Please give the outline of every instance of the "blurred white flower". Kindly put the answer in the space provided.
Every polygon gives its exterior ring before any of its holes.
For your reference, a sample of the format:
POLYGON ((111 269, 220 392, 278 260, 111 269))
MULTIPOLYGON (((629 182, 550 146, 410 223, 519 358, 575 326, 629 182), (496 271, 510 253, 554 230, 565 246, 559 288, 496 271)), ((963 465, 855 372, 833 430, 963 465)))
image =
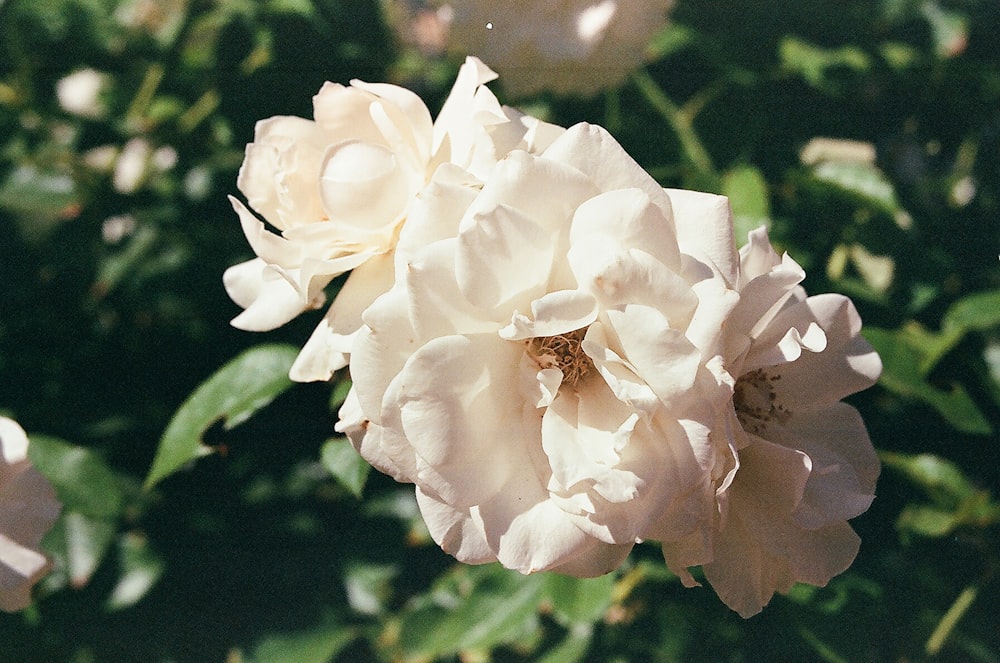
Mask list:
POLYGON ((474 54, 499 72, 502 77, 505 91, 513 96, 529 95, 544 90, 567 94, 592 95, 601 90, 619 86, 630 73, 642 65, 645 50, 652 37, 666 25, 672 0, 509 0, 501 3, 485 0, 451 0, 445 5, 447 12, 437 12, 448 24, 448 47, 453 53, 474 54))
POLYGON ((68 113, 89 119, 99 119, 106 114, 107 109, 101 97, 108 84, 107 76, 91 68, 79 70, 57 81, 56 86, 56 96, 61 108, 68 113))
POLYGON ((274 117, 257 123, 254 142, 248 146, 237 184, 251 205, 279 234, 272 232, 239 201, 231 199, 257 258, 230 268, 223 277, 228 294, 246 310, 233 320, 234 327, 263 332, 284 324, 303 311, 324 304, 324 289, 334 277, 355 269, 291 370, 294 380, 326 380, 346 363, 352 336, 360 325, 360 312, 393 282, 391 252, 412 203, 440 163, 455 163, 477 175, 485 175, 511 148, 540 149, 563 131, 500 105, 484 84, 497 76, 473 57, 461 69, 452 90, 435 123, 418 96, 398 86, 354 81, 349 86, 327 83, 314 98, 314 121, 295 117, 274 117))
POLYGON ((717 486, 719 513, 710 532, 663 549, 668 563, 689 587, 696 583, 684 567, 702 564, 705 576, 723 601, 744 617, 758 613, 777 591, 786 593, 797 581, 822 586, 850 565, 861 542, 847 522, 870 507, 880 464, 859 413, 840 399, 874 384, 882 370, 879 357, 860 334, 861 321, 850 299, 831 293, 808 298, 799 284, 806 274, 787 254, 779 257, 770 244, 765 228, 751 231, 749 243, 740 250, 739 301, 724 325, 725 366, 734 379, 732 405, 712 430, 718 444, 732 449, 726 473, 717 486))
POLYGON ((131 194, 136 192, 145 181, 148 174, 152 149, 148 141, 140 136, 129 140, 123 147, 116 160, 112 180, 113 187, 116 191, 123 194, 131 194))
POLYGON ((42 537, 52 526, 61 508, 51 485, 31 464, 27 457, 28 439, 23 429, 15 421, 0 416, 0 609, 10 612, 22 609, 30 603, 32 586, 48 571, 50 564, 46 557, 38 548, 42 537))
POLYGON ((735 269, 735 252, 726 200, 713 195, 665 191, 600 127, 580 124, 560 136, 539 156, 512 151, 482 183, 455 167, 442 167, 417 201, 400 236, 395 285, 366 309, 351 359, 353 387, 337 424, 369 462, 398 480, 415 483, 419 506, 433 538, 449 553, 468 563, 495 561, 524 573, 551 569, 578 576, 601 575, 618 566, 645 530, 654 529, 661 538, 680 539, 711 515, 717 458, 708 431, 732 395, 716 353, 722 321, 736 298, 711 256, 720 256, 735 269), (688 225, 690 256, 679 252, 676 226, 688 225))

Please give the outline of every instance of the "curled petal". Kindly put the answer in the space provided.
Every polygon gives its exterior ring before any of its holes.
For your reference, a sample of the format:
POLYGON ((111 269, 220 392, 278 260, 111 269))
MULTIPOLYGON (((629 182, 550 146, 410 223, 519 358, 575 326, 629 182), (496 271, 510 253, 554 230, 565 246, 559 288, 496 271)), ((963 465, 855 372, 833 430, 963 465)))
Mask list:
POLYGON ((515 311, 509 324, 498 332, 501 337, 508 340, 520 340, 538 337, 555 336, 586 327, 597 318, 598 310, 597 301, 589 293, 573 290, 562 290, 547 293, 531 303, 531 318, 515 311))
POLYGON ((354 270, 341 288, 326 314, 300 352, 290 370, 290 378, 299 382, 322 381, 330 380, 334 372, 346 366, 355 336, 362 326, 361 314, 377 297, 391 288, 394 274, 392 255, 382 255, 369 260, 354 270))
POLYGON ((682 251, 695 256, 707 258, 716 268, 727 286, 732 287, 736 286, 740 264, 735 244, 732 211, 727 197, 687 190, 665 189, 671 201, 678 242, 682 251))
POLYGON ((236 328, 248 331, 270 331, 288 322, 304 311, 315 306, 304 299, 299 291, 285 278, 258 258, 230 267, 224 272, 223 281, 227 292, 234 301, 246 309, 230 322, 236 328))

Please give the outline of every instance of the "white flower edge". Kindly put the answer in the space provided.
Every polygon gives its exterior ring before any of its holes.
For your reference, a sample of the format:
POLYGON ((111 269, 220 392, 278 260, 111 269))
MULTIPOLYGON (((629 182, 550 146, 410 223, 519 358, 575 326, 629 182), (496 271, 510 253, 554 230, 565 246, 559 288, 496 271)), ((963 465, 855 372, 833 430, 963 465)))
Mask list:
POLYGON ((11 612, 23 609, 31 603, 31 587, 47 573, 51 565, 44 553, 39 550, 39 542, 55 521, 61 508, 51 485, 31 464, 27 457, 28 437, 20 425, 7 417, 0 417, 0 610, 11 612))

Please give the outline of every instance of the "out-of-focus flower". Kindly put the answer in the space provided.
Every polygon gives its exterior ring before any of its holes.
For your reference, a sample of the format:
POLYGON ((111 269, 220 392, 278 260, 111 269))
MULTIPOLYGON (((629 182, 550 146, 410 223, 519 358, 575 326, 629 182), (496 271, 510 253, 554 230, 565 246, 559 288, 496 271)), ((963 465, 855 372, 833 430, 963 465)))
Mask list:
POLYGON ((706 194, 664 191, 601 127, 580 124, 560 136, 539 156, 515 150, 482 183, 457 168, 441 168, 415 205, 399 239, 395 285, 366 309, 350 362, 354 383, 337 424, 367 460, 398 480, 416 483, 417 500, 432 536, 445 551, 468 563, 495 561, 524 573, 553 570, 579 576, 597 576, 616 567, 648 529, 667 540, 678 540, 711 516, 718 461, 709 428, 732 396, 717 353, 720 327, 736 296, 716 267, 716 255, 735 273, 735 253, 726 199, 706 194), (690 240, 683 255, 676 240, 681 224, 690 240))
POLYGON ((540 150, 562 131, 500 104, 484 84, 497 76, 475 58, 467 58, 435 123, 420 98, 399 86, 352 81, 350 87, 328 82, 313 99, 315 120, 277 116, 258 123, 237 180, 251 207, 281 234, 273 232, 239 201, 231 199, 256 258, 228 269, 223 278, 228 294, 246 310, 233 320, 234 327, 261 332, 282 325, 305 310, 321 306, 325 299, 323 289, 338 275, 354 270, 292 368, 294 380, 328 379, 334 371, 346 365, 351 340, 360 323, 360 311, 392 284, 392 253, 401 227, 416 196, 441 163, 454 163, 481 177, 513 148, 540 150))
POLYGON ((152 147, 145 138, 136 137, 129 140, 124 146, 119 154, 115 163, 112 179, 112 183, 115 190, 123 194, 131 194, 136 192, 146 180, 149 170, 152 147))
POLYGON ((880 464, 859 413, 840 399, 874 384, 882 370, 879 357, 860 334, 861 321, 850 299, 831 293, 807 298, 800 285, 805 273, 788 255, 778 256, 771 246, 765 228, 750 232, 749 242, 740 252, 740 272, 737 285, 741 298, 724 325, 725 367, 734 379, 732 405, 712 430, 718 444, 732 448, 727 470, 717 488, 719 512, 711 533, 663 548, 668 564, 689 586, 696 583, 684 567, 702 563, 705 576, 725 603, 745 617, 758 613, 776 592, 787 592, 796 581, 821 586, 851 565, 861 542, 847 521, 870 507, 880 464))
POLYGON ((108 84, 107 76, 93 69, 88 68, 79 70, 59 80, 56 84, 56 96, 61 108, 68 113, 90 119, 99 119, 106 114, 107 109, 101 97, 108 84))
POLYGON ((436 14, 448 24, 448 47, 453 53, 474 54, 499 72, 503 79, 504 88, 511 96, 522 96, 546 90, 562 93, 588 95, 620 85, 629 74, 642 64, 645 49, 653 36, 665 26, 673 0, 508 0, 499 3, 488 0, 451 0, 436 14))
POLYGON ((23 429, 15 421, 0 416, 0 609, 7 611, 21 610, 30 603, 32 586, 48 571, 50 564, 46 557, 38 548, 42 537, 52 526, 61 508, 51 485, 31 464, 27 457, 28 439, 23 429))

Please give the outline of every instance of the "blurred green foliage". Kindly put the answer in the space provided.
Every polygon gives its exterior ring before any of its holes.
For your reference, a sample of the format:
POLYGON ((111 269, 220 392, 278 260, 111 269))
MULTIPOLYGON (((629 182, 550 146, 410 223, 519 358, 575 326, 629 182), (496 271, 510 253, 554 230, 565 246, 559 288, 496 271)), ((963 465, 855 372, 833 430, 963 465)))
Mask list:
POLYGON ((594 580, 512 574, 494 566, 458 566, 428 539, 409 490, 368 469, 332 431, 345 383, 289 385, 283 369, 319 318, 307 316, 265 336, 238 332, 227 325, 239 309, 225 296, 220 274, 250 253, 227 200, 255 121, 276 114, 309 115, 311 98, 324 81, 385 80, 408 85, 436 109, 459 63, 429 59, 393 39, 386 5, 365 0, 0 0, 0 267, 5 296, 0 321, 0 405, 32 434, 31 458, 54 484, 66 509, 44 544, 56 563, 30 611, 0 617, 0 661, 324 662, 329 661, 999 661, 1000 644, 993 605, 1000 562, 1000 444, 1000 11, 992 0, 870 0, 732 3, 679 0, 670 26, 650 44, 648 65, 623 87, 589 99, 542 97, 516 103, 565 126, 581 120, 604 124, 661 183, 729 194, 740 235, 760 224, 807 269, 809 292, 840 291, 853 297, 886 366, 880 386, 854 397, 886 465, 874 507, 854 522, 864 541, 856 565, 822 589, 802 586, 744 622, 706 590, 684 590, 652 547, 640 546, 622 570, 594 580), (85 68, 100 74, 94 104, 71 114, 57 100, 58 82, 85 68), (236 398, 218 385, 235 375, 245 387, 236 398))

